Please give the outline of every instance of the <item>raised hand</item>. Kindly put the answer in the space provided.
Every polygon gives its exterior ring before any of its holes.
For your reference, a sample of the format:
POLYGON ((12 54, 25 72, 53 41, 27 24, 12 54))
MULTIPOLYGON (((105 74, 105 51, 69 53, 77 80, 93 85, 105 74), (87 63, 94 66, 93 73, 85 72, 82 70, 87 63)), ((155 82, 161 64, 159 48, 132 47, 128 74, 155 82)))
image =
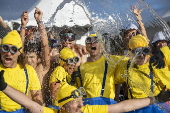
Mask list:
POLYGON ((158 102, 163 102, 170 101, 170 90, 166 90, 166 85, 161 91, 155 98, 158 102))
POLYGON ((137 9, 136 5, 135 7, 134 5, 132 8, 132 11, 135 15, 138 20, 142 20, 141 14, 142 10, 143 9, 137 9))
POLYGON ((3 76, 4 74, 4 70, 1 70, 0 73, 0 91, 2 91, 7 87, 7 83, 5 81, 3 76))
POLYGON ((154 67, 155 65, 157 69, 160 69, 165 67, 164 55, 161 50, 156 50, 153 54, 153 55, 150 59, 150 63, 152 66, 152 63, 154 67))
POLYGON ((27 24, 29 20, 28 11, 24 11, 21 16, 20 19, 21 17, 21 23, 22 27, 26 27, 27 24))
POLYGON ((34 17, 37 22, 42 21, 43 12, 38 8, 36 6, 35 9, 34 17))

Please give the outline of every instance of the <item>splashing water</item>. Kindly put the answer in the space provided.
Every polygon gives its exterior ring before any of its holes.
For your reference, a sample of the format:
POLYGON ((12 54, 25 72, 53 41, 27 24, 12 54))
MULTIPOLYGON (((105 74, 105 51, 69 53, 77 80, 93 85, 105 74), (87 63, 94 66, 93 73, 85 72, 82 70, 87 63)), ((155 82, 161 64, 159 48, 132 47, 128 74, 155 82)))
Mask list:
MULTIPOLYGON (((57 20, 56 16, 57 12, 61 10, 66 4, 71 2, 75 5, 73 5, 73 10, 72 14, 73 16, 76 12, 75 8, 77 5, 81 7, 87 17, 88 20, 91 26, 93 31, 96 31, 98 36, 101 40, 101 42, 104 47, 104 56, 107 57, 111 54, 120 54, 124 49, 121 44, 123 43, 122 36, 121 38, 120 31, 122 29, 126 29, 127 25, 130 23, 132 23, 138 26, 136 19, 132 11, 132 6, 136 6, 138 9, 142 9, 142 14, 141 12, 142 19, 143 17, 142 21, 145 25, 145 28, 147 32, 147 35, 151 41, 155 33, 159 31, 163 31, 164 35, 168 40, 170 36, 170 31, 168 26, 155 12, 145 1, 141 0, 89 0, 71 0, 73 1, 67 0, 63 0, 57 8, 53 15, 50 18, 46 24, 46 26, 52 27, 57 20), (103 38, 103 34, 104 34, 107 33, 107 36, 103 38)), ((75 23, 74 22, 76 21, 71 16, 69 22, 75 23)), ((62 21, 66 23, 66 20, 62 21)), ((137 86, 138 84, 133 83, 137 86)), ((141 89, 143 89, 144 90, 142 86, 141 89)), ((150 92, 146 92, 146 94, 148 93, 150 92)), ((147 95, 151 95, 153 94, 149 94, 147 95)))

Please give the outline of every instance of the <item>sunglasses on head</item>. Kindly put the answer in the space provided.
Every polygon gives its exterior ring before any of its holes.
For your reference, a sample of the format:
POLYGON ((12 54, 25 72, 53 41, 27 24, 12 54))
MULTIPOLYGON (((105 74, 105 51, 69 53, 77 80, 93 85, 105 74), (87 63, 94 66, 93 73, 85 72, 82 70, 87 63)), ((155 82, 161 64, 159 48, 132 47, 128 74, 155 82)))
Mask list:
POLYGON ((98 43, 99 41, 100 40, 96 37, 87 37, 85 41, 87 44, 94 43, 98 43))
POLYGON ((75 39, 75 34, 71 33, 66 33, 62 34, 62 36, 60 38, 61 41, 68 41, 66 40, 70 41, 74 41, 75 39))
POLYGON ((141 48, 135 48, 134 50, 130 51, 137 56, 139 56, 143 54, 145 55, 149 54, 150 50, 150 48, 148 47, 145 47, 141 48))
POLYGON ((65 60, 60 57, 60 59, 64 61, 65 62, 70 65, 74 63, 78 63, 79 61, 79 57, 69 58, 65 60))
POLYGON ((59 103, 69 99, 72 98, 76 99, 77 98, 82 97, 87 94, 86 93, 86 92, 84 88, 82 87, 78 88, 80 89, 74 89, 76 90, 72 91, 71 95, 59 100, 58 103, 59 101, 59 103))
POLYGON ((18 52, 22 47, 18 49, 17 47, 13 45, 11 46, 10 46, 6 44, 2 45, 1 46, 1 50, 6 53, 10 51, 11 54, 14 54, 18 52))

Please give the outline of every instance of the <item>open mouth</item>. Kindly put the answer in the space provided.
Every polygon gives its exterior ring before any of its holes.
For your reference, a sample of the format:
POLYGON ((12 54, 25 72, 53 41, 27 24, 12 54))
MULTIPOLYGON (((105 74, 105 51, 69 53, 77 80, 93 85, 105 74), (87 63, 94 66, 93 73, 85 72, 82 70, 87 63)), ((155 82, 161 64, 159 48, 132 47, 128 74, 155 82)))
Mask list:
POLYGON ((9 63, 13 60, 11 58, 5 58, 5 63, 9 63))
POLYGON ((96 47, 91 47, 91 50, 96 50, 96 47))

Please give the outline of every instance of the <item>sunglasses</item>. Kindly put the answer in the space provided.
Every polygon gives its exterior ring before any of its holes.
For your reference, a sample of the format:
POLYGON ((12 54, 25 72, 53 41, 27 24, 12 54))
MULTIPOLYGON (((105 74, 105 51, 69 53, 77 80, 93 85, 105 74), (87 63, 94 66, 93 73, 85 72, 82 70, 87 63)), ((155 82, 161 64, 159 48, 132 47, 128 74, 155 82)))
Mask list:
POLYGON ((49 47, 53 47, 51 48, 57 47, 58 43, 59 42, 55 39, 48 39, 49 43, 49 47))
POLYGON ((134 50, 130 51, 137 56, 139 56, 143 54, 145 55, 149 54, 150 50, 150 48, 148 47, 145 47, 141 48, 135 48, 134 50))
POLYGON ((71 98, 77 99, 76 98, 82 97, 87 94, 86 93, 86 92, 84 88, 82 87, 80 87, 80 88, 73 91, 72 91, 71 95, 59 100, 58 103, 62 102, 71 98))
POLYGON ((11 54, 14 54, 18 52, 22 47, 18 49, 17 47, 13 45, 14 46, 10 46, 6 44, 5 44, 1 46, 1 50, 6 53, 10 51, 11 54))
POLYGON ((87 37, 85 41, 87 44, 94 43, 98 43, 99 41, 100 40, 96 37, 87 37))
POLYGON ((66 34, 62 34, 62 36, 60 38, 61 41, 68 41, 66 40, 70 41, 74 41, 75 39, 75 34, 71 33, 64 33, 66 34))
POLYGON ((65 62, 70 65, 76 63, 80 62, 79 61, 79 57, 69 58, 66 60, 65 60, 60 57, 60 59, 64 61, 65 62))

